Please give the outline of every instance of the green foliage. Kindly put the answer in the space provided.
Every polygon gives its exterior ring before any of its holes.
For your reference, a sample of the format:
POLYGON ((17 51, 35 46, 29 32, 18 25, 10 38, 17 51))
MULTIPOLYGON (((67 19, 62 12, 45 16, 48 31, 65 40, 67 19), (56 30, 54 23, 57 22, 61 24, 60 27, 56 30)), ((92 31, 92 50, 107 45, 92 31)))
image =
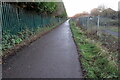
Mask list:
MULTIPOLYGON (((52 14, 56 9, 57 4, 54 2, 17 2, 19 3, 13 2, 14 3, 10 2, 11 3, 6 2, 4 3, 3 4, 4 7, 2 7, 5 14, 4 14, 2 18, 3 18, 2 36, 2 45, 1 44, 0 46, 2 46, 2 48, 3 53, 9 49, 16 47, 16 43, 19 47, 19 44, 25 40, 25 41, 30 39, 33 36, 37 34, 39 34, 49 30, 53 28, 53 24, 55 27, 56 23, 57 25, 62 22, 62 21, 66 19, 64 18, 59 18, 48 14, 52 14), (21 9, 30 10, 32 11, 30 13, 28 10, 28 12, 21 9), (38 11, 40 14, 33 13, 35 12, 33 11, 38 11), (5 5, 7 4, 12 4, 10 5, 5 5), (46 15, 45 17, 44 15, 45 13, 46 15), (15 4, 14 5, 14 6, 11 5, 15 4), (43 13, 43 16, 42 14, 43 13)), ((4 53, 3 55, 5 55, 4 53)))
POLYGON ((112 62, 114 61, 108 59, 110 55, 104 55, 107 53, 103 53, 101 49, 94 44, 89 42, 87 37, 81 29, 77 27, 76 26, 75 24, 71 22, 71 28, 73 35, 73 36, 78 47, 78 51, 79 49, 80 53, 82 56, 80 59, 81 62, 83 67, 87 73, 85 76, 87 78, 118 78, 118 66, 114 65, 116 64, 112 62))
POLYGON ((11 48, 16 44, 18 44, 23 41, 22 40, 18 35, 11 35, 9 29, 8 31, 4 31, 3 33, 2 40, 2 50, 5 50, 11 48))
POLYGON ((10 40, 13 42, 11 43, 16 44, 20 44, 18 43, 22 42, 22 39, 17 36, 16 36, 10 40))
POLYGON ((49 2, 45 3, 41 3, 44 7, 44 11, 47 11, 45 12, 51 13, 55 11, 56 7, 57 7, 55 3, 51 2, 47 3, 49 2))
MULTIPOLYGON (((13 47, 17 44, 19 44, 25 40, 29 40, 31 36, 35 36, 34 35, 42 33, 50 30, 56 26, 52 26, 50 27, 38 27, 33 30, 28 28, 25 28, 23 31, 19 32, 15 35, 11 34, 11 31, 9 30, 4 31, 3 29, 2 38, 2 50, 5 51, 8 49, 14 48, 13 47)), ((5 55, 4 53, 3 55, 5 55)))
POLYGON ((67 13, 65 12, 62 14, 58 16, 62 18, 67 17, 67 13))
POLYGON ((53 13, 56 9, 57 5, 55 2, 21 2, 23 3, 20 2, 16 4, 26 10, 30 10, 35 11, 41 13, 45 13, 49 14, 53 13))

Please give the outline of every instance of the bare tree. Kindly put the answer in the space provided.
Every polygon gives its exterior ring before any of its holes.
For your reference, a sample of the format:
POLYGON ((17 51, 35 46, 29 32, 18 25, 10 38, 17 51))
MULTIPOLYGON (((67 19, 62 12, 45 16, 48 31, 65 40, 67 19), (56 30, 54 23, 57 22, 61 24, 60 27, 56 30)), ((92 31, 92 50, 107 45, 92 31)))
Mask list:
POLYGON ((98 8, 99 12, 101 12, 105 10, 106 9, 108 8, 104 5, 99 5, 98 8))

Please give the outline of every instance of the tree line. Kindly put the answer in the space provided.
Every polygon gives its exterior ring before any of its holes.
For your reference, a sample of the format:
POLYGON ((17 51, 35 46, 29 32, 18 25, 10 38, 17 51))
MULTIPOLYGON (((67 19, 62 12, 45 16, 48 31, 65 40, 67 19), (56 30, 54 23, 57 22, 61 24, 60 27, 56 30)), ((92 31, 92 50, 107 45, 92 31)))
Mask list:
POLYGON ((100 16, 109 18, 114 19, 118 19, 118 15, 120 12, 120 11, 116 11, 110 8, 105 7, 104 5, 101 5, 96 8, 92 9, 90 13, 89 13, 85 11, 81 13, 76 14, 72 17, 78 17, 87 15, 96 16, 100 15, 100 16))
POLYGON ((98 7, 91 10, 91 15, 96 16, 100 15, 100 16, 109 18, 113 19, 117 19, 118 17, 118 15, 119 11, 116 11, 110 8, 106 8, 104 5, 102 5, 98 6, 98 7))
POLYGON ((50 14, 49 15, 54 13, 57 9, 57 3, 53 2, 9 2, 9 3, 17 6, 18 7, 23 9, 27 11, 34 11, 40 14, 48 14, 46 15, 50 14))

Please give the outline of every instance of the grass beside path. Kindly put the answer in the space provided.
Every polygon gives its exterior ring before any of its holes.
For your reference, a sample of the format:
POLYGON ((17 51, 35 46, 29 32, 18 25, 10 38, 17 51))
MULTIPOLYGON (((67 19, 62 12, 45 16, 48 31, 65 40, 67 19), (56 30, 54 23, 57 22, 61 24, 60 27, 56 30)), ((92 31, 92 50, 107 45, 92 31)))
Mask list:
POLYGON ((80 28, 76 26, 74 22, 70 22, 71 27, 71 31, 72 31, 75 42, 77 46, 79 52, 82 57, 80 57, 80 61, 82 65, 84 74, 86 78, 118 78, 118 69, 117 62, 116 62, 111 58, 113 57, 108 54, 110 53, 105 50, 101 48, 101 46, 92 40, 88 38, 87 37, 84 33, 80 28))

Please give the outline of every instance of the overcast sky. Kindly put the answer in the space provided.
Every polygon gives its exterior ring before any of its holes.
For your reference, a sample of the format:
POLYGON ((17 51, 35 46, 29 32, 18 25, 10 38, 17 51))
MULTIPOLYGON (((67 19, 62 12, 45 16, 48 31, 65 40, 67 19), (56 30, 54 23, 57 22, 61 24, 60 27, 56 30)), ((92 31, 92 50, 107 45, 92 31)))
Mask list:
POLYGON ((68 16, 72 16, 76 14, 76 13, 80 13, 84 11, 90 12, 91 10, 92 9, 98 7, 100 5, 106 5, 104 6, 109 7, 117 11, 118 9, 118 3, 120 0, 63 0, 65 6, 68 16))

